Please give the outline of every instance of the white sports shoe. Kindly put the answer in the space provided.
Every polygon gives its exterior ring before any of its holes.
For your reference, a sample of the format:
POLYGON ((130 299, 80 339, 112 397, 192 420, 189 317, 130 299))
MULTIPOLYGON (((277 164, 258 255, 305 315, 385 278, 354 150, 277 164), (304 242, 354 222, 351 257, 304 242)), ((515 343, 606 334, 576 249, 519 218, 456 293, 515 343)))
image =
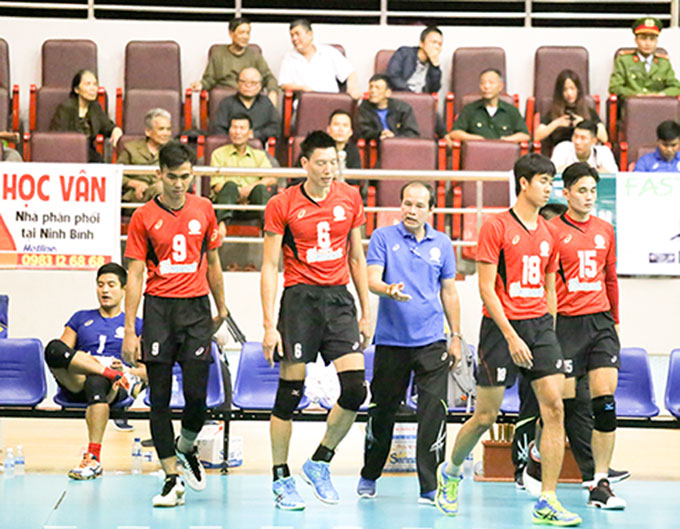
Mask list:
POLYGON ((177 447, 179 436, 175 442, 175 450, 178 460, 183 468, 184 472, 184 477, 188 486, 195 490, 200 491, 205 490, 207 483, 205 470, 198 457, 198 447, 195 445, 190 453, 181 452, 177 447))
POLYGON ((153 507, 173 507, 179 505, 183 505, 185 502, 185 488, 184 483, 180 477, 176 475, 166 477, 161 493, 153 497, 153 507))

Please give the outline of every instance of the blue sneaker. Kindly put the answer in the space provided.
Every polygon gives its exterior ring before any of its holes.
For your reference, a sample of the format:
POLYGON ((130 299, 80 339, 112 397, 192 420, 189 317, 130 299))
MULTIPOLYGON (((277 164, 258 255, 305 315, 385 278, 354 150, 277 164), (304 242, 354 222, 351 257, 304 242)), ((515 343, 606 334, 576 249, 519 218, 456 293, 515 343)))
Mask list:
POLYGON ((578 514, 567 511, 560 503, 554 494, 547 494, 541 496, 534 506, 532 516, 532 520, 534 524, 543 524, 561 526, 573 526, 578 525, 583 521, 578 514))
POLYGON ((449 476, 445 471, 446 462, 439 465, 436 472, 437 480, 437 487, 435 499, 435 503, 438 509, 447 516, 455 516, 458 512, 458 500, 457 502, 458 489, 462 476, 456 477, 449 476))
POLYGON ((425 493, 421 493, 418 499, 418 503, 424 505, 432 506, 436 506, 435 499, 437 490, 433 490, 425 493))
POLYGON ((275 499, 276 507, 283 510, 301 510, 305 509, 305 505, 304 501, 297 491, 294 477, 290 476, 285 478, 280 478, 274 481, 272 485, 272 489, 275 499))
POLYGON ((357 487, 357 493, 361 498, 365 498, 370 499, 375 498, 377 494, 376 491, 376 480, 371 480, 360 477, 357 487))
POLYGON ((339 496, 332 484, 330 478, 330 474, 329 463, 312 461, 310 458, 303 464, 301 476, 304 480, 312 486, 315 496, 323 502, 330 504, 335 504, 339 502, 339 496))

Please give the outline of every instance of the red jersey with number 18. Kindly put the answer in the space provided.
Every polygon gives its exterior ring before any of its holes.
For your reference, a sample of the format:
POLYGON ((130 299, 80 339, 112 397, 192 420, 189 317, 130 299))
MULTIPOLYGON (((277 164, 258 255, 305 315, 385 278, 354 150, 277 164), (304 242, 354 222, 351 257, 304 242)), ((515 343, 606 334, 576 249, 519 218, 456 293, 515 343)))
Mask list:
MULTIPOLYGON (((523 320, 541 317, 548 312, 547 301, 544 288, 546 273, 556 272, 557 266, 557 256, 553 232, 546 221, 539 215, 536 228, 530 231, 512 210, 491 216, 483 223, 479 234, 476 261, 497 265, 497 272, 495 290, 502 304, 506 317, 510 320, 523 320)), ((490 317, 486 307, 482 307, 484 315, 490 317)))
POLYGON ((265 210, 265 231, 283 236, 282 246, 284 270, 284 287, 298 284, 325 285, 346 285, 349 281, 349 272, 347 251, 349 246, 349 237, 351 230, 365 223, 365 216, 362 199, 357 190, 343 182, 332 182, 328 194, 323 201, 314 201, 305 191, 302 184, 290 187, 270 199, 265 210))
POLYGON ((207 278, 207 251, 217 248, 221 245, 215 213, 211 202, 205 198, 187 194, 184 206, 179 210, 170 210, 156 198, 135 211, 129 226, 125 257, 145 261, 148 271, 145 294, 162 297, 175 298, 187 298, 203 296, 209 294, 209 284, 207 278))
POLYGON ((587 222, 578 222, 564 214, 549 221, 556 234, 559 262, 556 284, 558 304, 558 313, 567 316, 575 316, 610 311, 616 323, 618 323, 618 283, 616 269, 615 234, 611 224, 597 217, 591 215, 587 222))

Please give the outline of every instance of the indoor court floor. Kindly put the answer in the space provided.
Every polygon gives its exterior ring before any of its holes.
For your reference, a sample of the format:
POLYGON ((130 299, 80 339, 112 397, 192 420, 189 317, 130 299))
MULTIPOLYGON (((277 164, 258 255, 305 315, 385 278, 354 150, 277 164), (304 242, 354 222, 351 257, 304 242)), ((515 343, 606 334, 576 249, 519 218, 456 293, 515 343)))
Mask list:
MULTIPOLYGON (((531 500, 525 492, 516 490, 513 483, 463 482, 460 497, 460 511, 458 517, 446 518, 436 508, 417 504, 417 481, 414 475, 382 477, 378 484, 378 497, 373 500, 360 499, 355 495, 356 477, 335 476, 334 481, 341 497, 340 503, 332 507, 315 499, 309 487, 298 477, 298 488, 308 506, 303 512, 286 512, 275 509, 271 498, 269 477, 265 475, 209 475, 207 490, 200 493, 187 489, 186 505, 170 509, 153 509, 150 499, 160 490, 161 482, 157 475, 105 474, 103 478, 89 482, 74 482, 62 474, 29 473, 24 476, 0 480, 0 528, 7 529, 309 529, 438 529, 452 527, 471 529, 496 529, 531 527, 531 500)), ((656 528, 678 527, 680 482, 629 481, 617 485, 615 490, 629 502, 626 511, 602 511, 586 507, 587 492, 578 485, 559 485, 559 496, 565 507, 578 512, 584 518, 581 527, 639 528, 644 526, 656 528)))

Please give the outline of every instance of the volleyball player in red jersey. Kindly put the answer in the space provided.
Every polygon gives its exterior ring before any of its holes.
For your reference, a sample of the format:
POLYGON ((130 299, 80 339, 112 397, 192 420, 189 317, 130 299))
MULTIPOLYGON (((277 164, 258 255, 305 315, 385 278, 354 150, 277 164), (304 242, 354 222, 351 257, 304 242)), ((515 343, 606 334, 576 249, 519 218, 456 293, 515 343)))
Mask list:
POLYGON ((314 131, 301 143, 301 162, 308 175, 303 183, 290 187, 270 200, 265 211, 265 232, 261 278, 261 296, 264 329, 263 352, 269 363, 279 362, 280 376, 270 427, 273 465, 273 489, 276 507, 287 510, 302 510, 305 506, 286 462, 292 428, 292 416, 303 394, 306 362, 313 362, 320 352, 326 364, 333 362, 337 370, 341 389, 340 397, 329 414, 325 436, 313 455, 303 465, 302 478, 311 485, 317 498, 326 503, 337 503, 340 499, 330 480, 329 465, 335 449, 353 424, 357 412, 366 397, 363 350, 370 336, 370 322, 366 262, 362 246, 361 226, 366 222, 362 200, 358 191, 343 182, 336 182, 338 159, 335 141, 326 132, 314 131), (274 313, 278 278, 279 256, 283 252, 284 288, 277 324, 274 313), (362 315, 358 322, 354 299, 346 287, 351 275, 359 300, 362 315))
POLYGON ((206 396, 209 367, 212 357, 210 351, 212 334, 227 316, 222 271, 217 250, 221 243, 214 211, 210 201, 187 192, 194 178, 193 167, 195 156, 190 148, 178 142, 170 142, 160 150, 158 175, 162 185, 162 194, 135 211, 129 227, 125 256, 130 260, 125 304, 126 316, 125 333, 122 350, 125 359, 134 365, 139 358, 135 357, 134 322, 142 295, 143 274, 146 265, 147 277, 144 304, 145 327, 142 336, 142 351, 148 374, 151 403, 151 434, 166 477, 161 493, 154 497, 153 505, 157 507, 172 507, 184 503, 185 484, 177 473, 177 458, 184 468, 184 478, 192 489, 203 490, 206 485, 205 472, 197 456, 196 439, 204 423, 206 412, 206 396), (169 406, 172 386, 172 369, 176 360, 182 368, 185 403, 180 436, 174 439, 169 406), (218 314, 212 319, 208 292, 213 295, 218 314))
POLYGON ((614 395, 617 385, 620 362, 620 344, 618 336, 618 284, 616 268, 615 233, 612 225, 592 214, 597 197, 598 172, 586 163, 575 163, 566 168, 562 176, 564 187, 563 193, 568 203, 568 211, 550 222, 556 234, 559 257, 559 267, 556 280, 557 308, 556 332, 563 351, 566 369, 565 399, 575 398, 575 379, 588 373, 594 421, 592 444, 595 472, 594 485, 590 490, 588 505, 608 509, 625 509, 626 502, 612 493, 608 477, 608 471, 615 445, 616 413, 614 395))
POLYGON ((520 158, 513 167, 518 201, 510 210, 493 216, 482 225, 478 238, 477 265, 480 292, 484 305, 479 344, 479 365, 477 371, 477 399, 473 417, 463 425, 457 437, 449 462, 442 463, 437 471, 438 488, 435 502, 439 509, 447 515, 456 515, 458 510, 458 492, 463 462, 482 436, 495 422, 506 388, 512 385, 520 373, 530 381, 538 400, 544 424, 542 443, 542 493, 532 512, 533 522, 565 526, 581 524, 581 517, 563 508, 557 499, 555 492, 564 452, 564 436, 562 397, 564 385, 564 365, 561 351, 553 328, 554 320, 549 311, 548 298, 553 298, 557 257, 553 232, 538 211, 549 200, 555 168, 548 158, 538 154, 529 154, 520 158))

